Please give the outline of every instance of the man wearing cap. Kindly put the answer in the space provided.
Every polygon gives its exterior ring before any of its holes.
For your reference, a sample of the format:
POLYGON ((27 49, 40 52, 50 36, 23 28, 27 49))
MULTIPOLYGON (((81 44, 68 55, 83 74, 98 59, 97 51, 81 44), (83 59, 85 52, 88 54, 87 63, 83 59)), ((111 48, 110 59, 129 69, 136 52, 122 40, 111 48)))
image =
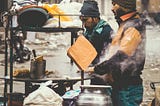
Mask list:
POLYGON ((108 83, 112 85, 112 98, 113 106, 138 106, 141 104, 143 97, 143 82, 141 76, 145 61, 145 44, 146 40, 145 33, 145 26, 142 21, 140 17, 136 11, 136 0, 112 0, 112 4, 113 4, 112 10, 119 25, 119 28, 112 41, 109 48, 109 52, 107 56, 107 60, 106 60, 99 64, 94 67, 94 71, 93 76, 94 77, 103 81, 107 84, 108 83))
POLYGON ((100 14, 98 6, 98 3, 96 1, 92 0, 87 0, 89 1, 84 1, 80 11, 81 13, 81 14, 80 18, 83 24, 83 25, 85 28, 84 36, 90 41, 95 48, 98 54, 96 58, 94 60, 91 65, 92 66, 96 64, 100 61, 100 58, 103 54, 103 52, 107 46, 111 41, 111 34, 113 30, 112 29, 108 23, 104 20, 100 18, 100 14))

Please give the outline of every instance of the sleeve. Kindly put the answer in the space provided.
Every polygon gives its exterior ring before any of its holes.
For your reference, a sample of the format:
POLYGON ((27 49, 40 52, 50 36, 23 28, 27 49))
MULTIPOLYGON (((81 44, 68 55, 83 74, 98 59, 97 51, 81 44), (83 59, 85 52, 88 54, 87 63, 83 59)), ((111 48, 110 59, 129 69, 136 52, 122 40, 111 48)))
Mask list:
POLYGON ((122 51, 129 56, 131 56, 136 50, 136 49, 141 41, 141 36, 139 32, 140 31, 136 31, 138 30, 132 27, 130 28, 129 28, 125 31, 122 39, 120 45, 120 51, 122 51))
POLYGON ((97 75, 98 74, 102 75, 107 73, 111 73, 113 77, 113 79, 118 79, 120 77, 121 73, 120 66, 120 62, 121 62, 128 58, 128 56, 124 53, 122 51, 118 51, 115 55, 113 55, 110 59, 103 62, 102 63, 95 66, 94 71, 97 75))

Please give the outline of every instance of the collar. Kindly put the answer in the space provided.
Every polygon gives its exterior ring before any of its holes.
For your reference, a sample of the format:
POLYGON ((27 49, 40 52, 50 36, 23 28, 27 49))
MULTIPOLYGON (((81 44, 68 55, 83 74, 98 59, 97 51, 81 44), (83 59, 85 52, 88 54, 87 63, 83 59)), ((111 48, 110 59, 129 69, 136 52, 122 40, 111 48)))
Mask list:
MULTIPOLYGON (((88 33, 95 32, 93 33, 97 32, 99 35, 103 30, 103 26, 107 25, 107 22, 105 20, 101 19, 100 20, 97 24, 92 30, 88 30, 87 28, 86 33, 88 33)), ((85 34, 87 35, 89 34, 85 34)))
POLYGON ((124 15, 119 18, 123 21, 124 21, 130 18, 136 14, 137 12, 134 11, 134 12, 129 13, 124 15))

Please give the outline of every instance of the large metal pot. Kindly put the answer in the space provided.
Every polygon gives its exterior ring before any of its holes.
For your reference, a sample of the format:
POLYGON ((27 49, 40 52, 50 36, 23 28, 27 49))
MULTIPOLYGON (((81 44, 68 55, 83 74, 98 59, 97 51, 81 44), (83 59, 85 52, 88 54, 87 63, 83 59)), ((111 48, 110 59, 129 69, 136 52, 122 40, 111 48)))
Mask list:
POLYGON ((45 75, 46 64, 46 60, 38 61, 31 60, 33 61, 31 61, 30 72, 30 77, 33 79, 39 79, 44 77, 45 75))
POLYGON ((25 26, 36 27, 40 27, 44 25, 49 18, 49 14, 48 14, 47 10, 44 9, 40 7, 29 7, 31 8, 26 8, 19 11, 17 19, 17 21, 20 27, 21 26, 25 26))
POLYGON ((83 85, 81 86, 82 92, 78 97, 77 103, 76 101, 77 106, 112 106, 112 101, 110 95, 111 86, 94 85, 93 85, 83 85))

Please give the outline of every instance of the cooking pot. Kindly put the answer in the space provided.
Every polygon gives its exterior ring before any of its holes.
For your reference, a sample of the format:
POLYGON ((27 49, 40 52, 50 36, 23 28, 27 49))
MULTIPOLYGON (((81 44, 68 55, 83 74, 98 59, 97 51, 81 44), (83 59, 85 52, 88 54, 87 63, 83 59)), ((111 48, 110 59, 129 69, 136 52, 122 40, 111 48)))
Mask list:
POLYGON ((81 88, 82 90, 76 102, 77 105, 75 106, 112 106, 112 102, 110 94, 111 90, 111 86, 95 85, 81 85, 81 88))
POLYGON ((26 96, 22 93, 15 92, 15 93, 8 94, 8 106, 12 106, 10 105, 15 106, 23 106, 23 101, 25 97, 26 96), (12 102, 11 100, 10 96, 11 97, 12 95, 12 102))
POLYGON ((49 14, 48 14, 47 10, 43 9, 45 8, 39 7, 28 7, 30 8, 25 8, 20 10, 18 13, 17 21, 19 26, 23 26, 36 27, 40 27, 44 25, 49 18, 49 14))
POLYGON ((33 79, 40 79, 44 77, 45 75, 46 64, 46 60, 38 61, 31 60, 30 73, 30 77, 33 79))

